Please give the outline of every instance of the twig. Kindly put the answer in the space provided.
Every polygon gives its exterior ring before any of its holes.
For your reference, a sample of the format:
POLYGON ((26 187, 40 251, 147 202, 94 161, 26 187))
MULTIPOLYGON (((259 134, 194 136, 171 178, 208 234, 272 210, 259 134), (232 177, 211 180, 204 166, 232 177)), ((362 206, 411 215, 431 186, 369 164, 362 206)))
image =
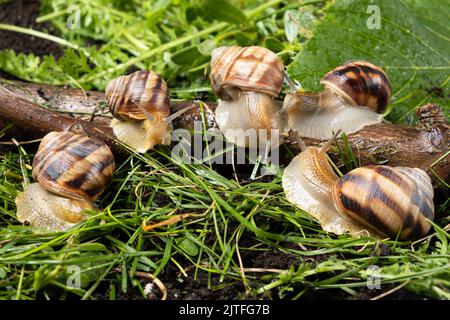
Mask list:
POLYGON ((142 227, 144 231, 148 231, 165 226, 174 224, 185 219, 189 217, 196 216, 204 216, 202 215, 195 214, 189 213, 185 213, 187 214, 181 214, 173 216, 161 222, 149 225, 145 225, 145 221, 142 227))

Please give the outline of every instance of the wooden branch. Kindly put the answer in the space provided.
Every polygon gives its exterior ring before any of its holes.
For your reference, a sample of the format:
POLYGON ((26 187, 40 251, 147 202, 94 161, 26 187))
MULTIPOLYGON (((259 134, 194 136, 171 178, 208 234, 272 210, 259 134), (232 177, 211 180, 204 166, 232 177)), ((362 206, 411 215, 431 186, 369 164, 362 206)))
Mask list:
MULTIPOLYGON (((96 137, 104 141, 117 153, 123 151, 121 145, 116 142, 108 125, 111 118, 105 102, 103 93, 36 84, 4 80, 0 80, 0 119, 4 124, 13 123, 16 129, 11 132, 18 136, 23 135, 27 137, 38 138, 51 131, 62 131, 74 126, 80 126, 91 136, 96 137)), ((450 157, 444 157, 450 149, 450 125, 446 120, 441 109, 435 105, 428 105, 419 109, 417 113, 419 121, 416 126, 400 125, 385 123, 368 126, 358 132, 349 135, 349 144, 354 152, 360 156, 363 165, 378 163, 384 163, 391 166, 398 166, 419 167, 427 171, 431 177, 435 186, 442 185, 435 174, 445 181, 450 181, 450 157), (430 166, 443 157, 434 167, 434 173, 430 170, 430 166)), ((198 108, 193 108, 174 122, 174 128, 181 128, 192 129, 195 120, 202 120, 198 108)), ((211 127, 216 126, 213 114, 215 107, 215 103, 207 103, 207 125, 211 127)), ((173 112, 189 105, 198 102, 172 102, 173 112)), ((291 135, 286 140, 286 144, 290 147, 297 148, 296 139, 291 135)), ((305 139, 306 145, 319 145, 322 141, 311 139, 305 139)))

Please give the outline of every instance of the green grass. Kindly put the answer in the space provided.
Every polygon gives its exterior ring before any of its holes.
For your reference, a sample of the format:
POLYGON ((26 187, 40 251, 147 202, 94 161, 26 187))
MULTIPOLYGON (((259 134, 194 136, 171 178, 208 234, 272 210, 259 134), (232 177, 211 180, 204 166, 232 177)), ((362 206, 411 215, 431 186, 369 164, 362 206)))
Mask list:
MULTIPOLYGON (((250 172, 238 172, 239 182, 220 167, 203 164, 180 164, 173 161, 169 148, 161 147, 142 156, 131 153, 118 161, 114 180, 97 204, 102 210, 67 232, 51 234, 37 233, 19 223, 16 217, 15 196, 31 178, 31 163, 37 144, 0 153, 0 299, 48 299, 52 298, 119 299, 133 293, 133 297, 145 299, 145 276, 159 278, 165 286, 199 281, 214 293, 233 286, 237 292, 234 297, 281 298, 290 299, 361 296, 366 293, 373 297, 399 290, 411 292, 423 298, 450 299, 450 266, 449 233, 442 229, 450 223, 449 218, 437 218, 428 237, 416 243, 404 243, 388 240, 379 241, 368 238, 355 239, 347 236, 334 236, 322 231, 317 222, 288 202, 282 189, 280 175, 254 180, 246 179, 250 172), (145 232, 141 226, 165 221, 175 214, 190 214, 180 222, 145 232), (78 270, 82 271, 80 288, 74 288, 72 275, 78 270), (368 290, 367 285, 373 282, 374 276, 380 278, 381 290, 368 290), (288 259, 291 263, 269 263, 272 256, 288 259), (254 264, 254 259, 268 259, 267 263, 254 264), (372 266, 378 266, 377 275, 372 266)), ((317 17, 318 1, 309 1, 316 5, 303 6, 301 0, 283 8, 282 1, 249 1, 245 11, 249 20, 243 27, 210 19, 201 15, 192 20, 181 18, 199 12, 199 1, 182 1, 176 6, 165 6, 168 1, 158 1, 159 11, 147 7, 140 1, 89 1, 73 1, 81 6, 83 22, 91 22, 75 32, 64 30, 66 1, 44 1, 44 10, 39 21, 50 21, 60 33, 60 38, 82 49, 68 49, 57 63, 50 57, 31 64, 28 56, 13 56, 8 68, 3 69, 27 80, 102 89, 109 78, 122 73, 130 66, 155 69, 168 79, 174 98, 191 98, 204 90, 209 56, 184 61, 176 60, 195 50, 206 50, 208 40, 218 44, 242 44, 279 45, 273 39, 282 39, 278 52, 287 64, 308 37, 299 37, 297 42, 290 43, 284 38, 283 15, 286 10, 300 7, 317 17), (94 40, 101 44, 98 49, 88 44, 94 40)), ((359 165, 359 157, 346 147, 340 151, 343 165, 340 169, 347 170, 359 165)), ((450 210, 448 201, 436 207, 441 217, 450 210)), ((3 52, 3 57, 11 57, 11 52, 3 52)))
POLYGON ((218 46, 234 44, 245 45, 259 44, 271 47, 288 63, 301 47, 301 44, 310 34, 301 35, 291 42, 281 42, 274 37, 284 37, 283 15, 286 11, 300 8, 309 14, 307 23, 312 26, 313 15, 318 9, 312 5, 327 2, 322 0, 300 1, 281 8, 282 0, 261 1, 257 0, 245 1, 245 15, 248 21, 241 25, 211 19, 211 6, 205 6, 200 0, 178 1, 174 4, 166 0, 158 1, 152 4, 141 1, 74 0, 69 3, 64 0, 47 0, 42 3, 43 13, 36 21, 41 22, 51 22, 53 26, 61 35, 60 37, 29 29, 15 26, 0 24, 0 30, 11 30, 31 35, 55 42, 67 48, 63 57, 56 61, 51 57, 40 58, 32 54, 16 54, 8 49, 0 53, 0 68, 24 80, 79 87, 103 90, 110 79, 121 74, 131 68, 150 69, 161 74, 169 84, 173 95, 179 94, 180 98, 190 97, 198 91, 203 92, 205 88, 203 76, 207 73, 211 51, 218 46), (68 30, 66 21, 75 19, 73 8, 80 10, 79 28, 68 30))

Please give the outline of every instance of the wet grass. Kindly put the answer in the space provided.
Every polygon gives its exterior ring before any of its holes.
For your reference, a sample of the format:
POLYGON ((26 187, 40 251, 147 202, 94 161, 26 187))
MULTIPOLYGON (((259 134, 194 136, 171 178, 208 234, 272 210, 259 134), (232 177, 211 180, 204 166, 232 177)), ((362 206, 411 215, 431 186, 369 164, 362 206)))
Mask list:
MULTIPOLYGON (((341 291, 341 297, 357 296, 373 286, 370 297, 376 297, 397 286, 416 293, 422 297, 449 298, 449 234, 442 228, 449 223, 448 218, 435 221, 434 230, 426 238, 414 243, 404 243, 388 240, 379 241, 368 238, 355 239, 345 236, 333 236, 323 232, 317 223, 286 200, 279 176, 264 177, 261 181, 237 181, 223 176, 209 165, 177 163, 170 158, 170 149, 160 149, 142 156, 131 154, 119 164, 113 182, 97 205, 105 209, 91 215, 90 219, 66 232, 52 234, 36 233, 29 227, 20 225, 16 219, 14 198, 30 175, 30 162, 33 156, 22 149, 21 154, 13 152, 2 154, 0 165, 1 189, 0 228, 0 299, 58 298, 77 295, 81 299, 104 298, 117 298, 117 293, 136 292, 141 299, 146 298, 145 283, 153 282, 142 278, 142 273, 166 280, 165 270, 170 270, 170 282, 182 281, 186 278, 207 277, 206 288, 212 291, 242 283, 241 289, 233 291, 234 297, 283 298, 295 299, 328 290, 341 291), (251 258, 265 253, 291 258, 291 264, 282 266, 277 260, 270 266, 258 266, 251 258), (184 220, 145 232, 142 226, 164 221, 180 214, 186 215, 184 220), (81 273, 81 283, 75 275, 81 273)), ((169 298, 175 298, 169 290, 169 298)))

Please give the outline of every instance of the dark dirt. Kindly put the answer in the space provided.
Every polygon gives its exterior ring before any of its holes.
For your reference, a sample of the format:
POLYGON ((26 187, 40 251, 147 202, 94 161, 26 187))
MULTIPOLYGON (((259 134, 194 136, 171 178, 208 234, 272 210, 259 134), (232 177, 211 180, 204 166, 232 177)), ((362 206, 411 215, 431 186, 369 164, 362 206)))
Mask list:
MULTIPOLYGON (((207 273, 199 271, 196 280, 194 276, 194 268, 185 268, 188 277, 183 276, 180 271, 173 265, 169 265, 158 277, 164 284, 167 290, 169 300, 228 300, 245 299, 249 300, 258 299, 280 299, 279 290, 274 289, 257 297, 249 295, 239 278, 232 282, 219 283, 219 276, 213 276, 209 281, 207 273)), ((296 256, 276 251, 268 251, 253 255, 251 259, 247 256, 244 263, 247 268, 258 268, 289 269, 292 264, 296 268, 302 263, 296 256)), ((352 296, 339 289, 327 290, 309 290, 302 296, 301 300, 368 300, 381 294, 395 287, 395 285, 384 285, 382 290, 376 289, 360 288, 356 296, 352 296)), ((119 278, 114 282, 116 286, 117 299, 127 299, 142 300, 143 298, 139 290, 131 285, 126 293, 120 292, 120 282, 119 278)), ((424 298, 402 289, 385 298, 391 300, 420 300, 424 298)), ((104 282, 98 289, 94 295, 98 300, 108 298, 110 282, 104 282)), ((153 285, 153 289, 146 299, 153 300, 161 299, 162 294, 156 285, 153 285)), ((292 298, 299 292, 308 287, 307 285, 295 285, 291 294, 283 294, 284 299, 292 298)), ((304 260, 313 260, 314 264, 324 261, 329 257, 310 257, 304 260)), ((143 288, 150 282, 146 279, 139 279, 140 283, 143 288)), ((247 276, 254 276, 258 274, 248 272, 247 276)), ((269 282, 260 281, 259 286, 269 282)), ((192 265, 187 260, 185 265, 192 265)), ((184 263, 183 258, 177 261, 184 263)))

